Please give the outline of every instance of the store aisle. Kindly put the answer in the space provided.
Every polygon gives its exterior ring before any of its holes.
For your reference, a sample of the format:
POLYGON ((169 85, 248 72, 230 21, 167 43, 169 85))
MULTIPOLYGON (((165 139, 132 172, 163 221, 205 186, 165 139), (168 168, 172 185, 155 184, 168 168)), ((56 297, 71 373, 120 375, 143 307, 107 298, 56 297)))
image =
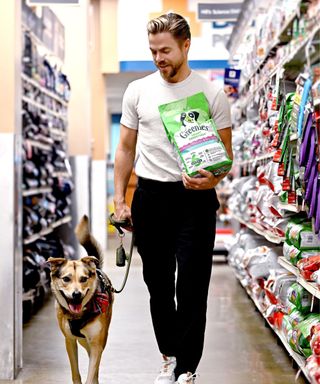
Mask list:
MULTIPOLYGON (((285 384, 294 383, 296 371, 291 368, 291 363, 287 354, 277 342, 270 329, 265 328, 263 319, 256 313, 253 305, 235 278, 230 267, 224 264, 215 264, 211 285, 208 312, 208 325, 204 355, 198 370, 201 375, 196 384, 285 384)), ((136 254, 127 286, 124 292, 116 297, 108 344, 103 356, 100 372, 100 384, 152 384, 159 365, 160 357, 154 340, 148 308, 148 297, 142 278, 140 261, 136 254)), ((24 329, 24 369, 16 383, 25 384, 71 384, 69 368, 63 337, 58 328, 54 312, 54 302, 51 298, 46 304, 24 329)), ((119 286, 123 275, 124 269, 114 267, 115 263, 114 252, 108 252, 107 257, 106 268, 115 286, 119 286)), ((87 357, 80 348, 80 369, 85 374, 87 367, 87 357)), ((304 380, 300 378, 298 383, 303 384, 304 380)))

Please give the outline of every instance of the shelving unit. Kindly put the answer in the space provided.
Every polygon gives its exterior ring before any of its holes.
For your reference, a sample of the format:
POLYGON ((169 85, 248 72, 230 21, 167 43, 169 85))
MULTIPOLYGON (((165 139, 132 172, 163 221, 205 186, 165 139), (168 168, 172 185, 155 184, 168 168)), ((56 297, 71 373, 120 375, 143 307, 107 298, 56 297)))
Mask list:
POLYGON ((54 111, 48 108, 42 104, 35 101, 29 98, 30 97, 23 96, 22 99, 25 102, 32 105, 45 112, 56 117, 65 121, 66 123, 67 119, 66 116, 62 116, 61 113, 54 111))
MULTIPOLYGON (((272 70, 266 77, 266 78, 257 85, 254 89, 250 90, 250 94, 247 99, 245 104, 247 104, 251 101, 255 94, 265 87, 270 81, 277 73, 279 71, 283 69, 285 72, 285 67, 292 62, 295 61, 301 52, 305 48, 307 44, 316 34, 320 32, 320 27, 316 26, 302 41, 297 41, 295 46, 292 47, 291 53, 284 57, 272 70)), ((244 92, 247 87, 254 76, 265 64, 265 60, 258 65, 242 87, 240 92, 244 92)), ((268 57, 270 51, 269 51, 266 57, 268 57)), ((277 46, 275 45, 272 47, 274 48, 277 46)))
POLYGON ((250 299, 251 299, 253 303, 258 310, 260 314, 263 318, 265 322, 278 338, 283 346, 287 351, 289 355, 294 361, 302 372, 309 383, 313 383, 313 382, 307 369, 306 368, 306 359, 302 356, 294 351, 292 349, 285 338, 283 334, 270 323, 268 319, 264 313, 261 309, 259 304, 252 295, 250 291, 242 284, 241 279, 238 278, 238 280, 250 299))
MULTIPOLYGON (((260 61, 253 71, 244 84, 241 89, 241 93, 243 91, 250 82, 255 74, 256 73, 266 64, 266 62, 270 55, 271 51, 277 47, 281 42, 281 37, 292 23, 295 17, 297 17, 298 12, 296 11, 290 16, 289 16, 282 29, 276 37, 270 44, 265 55, 264 56, 260 61)), ((278 64, 270 74, 270 78, 274 76, 275 74, 283 65, 278 64)), ((266 85, 267 81, 265 81, 260 84, 257 87, 253 92, 257 91, 261 88, 266 85)))
MULTIPOLYGON (((300 108, 297 101, 302 94, 305 77, 297 79, 300 73, 311 73, 311 66, 320 61, 320 20, 311 9, 310 2, 302 0, 297 3, 299 7, 291 13, 282 11, 281 18, 286 13, 286 20, 279 18, 270 22, 272 11, 260 10, 266 6, 261 0, 244 0, 242 11, 227 46, 231 55, 230 63, 234 63, 235 67, 243 70, 240 84, 239 97, 235 102, 234 131, 240 134, 235 140, 240 156, 235 160, 234 179, 248 176, 240 182, 235 181, 234 197, 231 195, 230 206, 235 212, 229 212, 234 221, 234 225, 240 224, 253 231, 263 239, 257 243, 266 245, 269 249, 273 248, 272 244, 280 245, 285 241, 285 237, 278 236, 263 228, 268 227, 267 222, 276 222, 278 215, 283 217, 282 210, 296 214, 307 210, 310 203, 305 192, 307 183, 302 172, 298 173, 299 162, 297 157, 302 139, 298 134, 298 119, 300 108), (268 175, 267 179, 277 188, 267 188, 264 181, 257 174, 258 165, 268 175), (257 15, 263 15, 267 18, 256 21, 260 28, 253 33, 250 28, 257 15), (276 152, 281 153, 281 169, 272 162, 276 152), (297 93, 294 106, 290 95, 295 89, 297 93), (257 222, 266 214, 266 226, 257 222), (267 29, 270 23, 273 34, 277 27, 278 33, 272 38, 271 30, 267 29), (241 44, 248 29, 246 47, 241 44), (244 203, 248 204, 250 215, 245 213, 244 203), (273 218, 267 209, 275 206, 273 218), (285 204, 281 201, 295 202, 295 204, 285 204), (288 151, 284 157, 283 148, 288 151), (262 189, 257 192, 258 183, 262 189), (255 214, 258 220, 255 225, 255 214), (309 49, 316 44, 315 49, 309 49)), ((252 301, 285 348, 290 356, 310 383, 315 382, 306 368, 306 359, 292 350, 284 335, 279 330, 272 326, 250 290, 251 275, 248 271, 242 270, 241 255, 247 248, 241 243, 241 234, 239 244, 234 245, 233 254, 230 250, 230 264, 235 266, 236 276, 252 301)), ((294 275, 298 284, 305 288, 313 297, 311 305, 312 310, 315 299, 320 299, 320 290, 317 284, 305 280, 296 267, 283 257, 279 257, 278 264, 294 275)), ((319 97, 313 100, 314 110, 319 111, 319 97)), ((249 232, 244 231, 243 240, 245 244, 249 232)), ((285 230, 285 221, 281 222, 281 234, 285 230)), ((309 94, 310 105, 306 111, 312 110, 312 99, 309 94)), ((251 241, 255 244, 256 235, 251 241)), ((243 257, 250 258, 250 253, 243 257)), ((258 257, 257 251, 253 257, 258 257)), ((276 5, 280 7, 279 0, 276 5)))
POLYGON ((30 244, 34 242, 42 237, 47 235, 53 232, 55 229, 64 224, 71 222, 72 219, 69 215, 53 223, 49 226, 38 233, 35 234, 23 240, 23 244, 25 245, 30 244))
POLYGON ((33 140, 27 139, 28 143, 33 147, 38 148, 44 151, 49 152, 52 150, 50 146, 42 143, 35 140, 33 140))
POLYGON ((67 107, 68 105, 68 103, 61 97, 55 93, 42 86, 37 82, 29 77, 23 73, 21 75, 22 80, 26 82, 36 88, 42 93, 43 93, 53 99, 54 99, 59 102, 62 106, 67 107))
POLYGON ((309 292, 314 296, 319 299, 320 299, 320 290, 318 287, 316 283, 309 282, 304 279, 300 274, 299 269, 293 265, 287 260, 284 257, 280 257, 278 261, 281 266, 293 274, 297 277, 297 282, 301 285, 309 292))
POLYGON ((235 220, 244 225, 248 228, 252 230, 256 233, 262 236, 268 241, 273 243, 278 244, 282 243, 285 239, 286 238, 270 234, 258 228, 253 223, 249 223, 237 215, 230 211, 229 211, 231 215, 235 220))
MULTIPOLYGON (((71 212, 71 200, 69 196, 73 189, 71 168, 68 162, 67 147, 67 121, 68 99, 70 87, 65 75, 59 71, 59 59, 45 47, 43 42, 25 25, 23 25, 24 43, 21 78, 22 94, 21 100, 22 106, 22 113, 23 159, 29 164, 23 163, 25 189, 22 191, 23 209, 23 262, 25 270, 30 269, 34 276, 47 276, 39 281, 35 278, 31 285, 23 286, 23 315, 24 321, 28 321, 33 314, 33 309, 37 310, 42 303, 44 292, 49 292, 49 265, 45 262, 48 257, 55 254, 67 257, 71 247, 65 247, 70 241, 72 235, 66 225, 72 221, 71 212), (39 52, 46 52, 45 56, 40 57, 39 52), (37 300, 37 307, 33 306, 37 300), (33 187, 27 189, 28 185, 33 187)), ((34 15, 30 19, 39 24, 38 28, 43 28, 43 21, 34 15)), ((62 38, 56 31, 56 38, 62 38)), ((29 21, 29 16, 24 18, 29 21)))
POLYGON ((31 196, 35 195, 48 193, 52 192, 52 188, 50 187, 42 187, 38 188, 34 188, 23 190, 23 197, 31 196))

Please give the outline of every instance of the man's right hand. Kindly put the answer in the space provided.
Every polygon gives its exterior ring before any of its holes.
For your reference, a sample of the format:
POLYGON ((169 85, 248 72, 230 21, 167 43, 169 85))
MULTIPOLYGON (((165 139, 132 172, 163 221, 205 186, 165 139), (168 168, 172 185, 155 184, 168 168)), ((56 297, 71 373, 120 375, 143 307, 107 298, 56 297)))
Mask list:
POLYGON ((121 203, 114 201, 114 205, 115 211, 114 210, 115 219, 118 220, 128 220, 129 225, 122 227, 129 231, 132 231, 133 229, 132 227, 131 210, 126 204, 125 202, 121 203))

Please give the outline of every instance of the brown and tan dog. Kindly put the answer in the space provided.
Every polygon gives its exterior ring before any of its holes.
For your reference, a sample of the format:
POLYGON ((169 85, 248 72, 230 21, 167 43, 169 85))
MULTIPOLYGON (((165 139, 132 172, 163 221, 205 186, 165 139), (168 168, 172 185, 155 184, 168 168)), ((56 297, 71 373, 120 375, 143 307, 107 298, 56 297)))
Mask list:
POLYGON ((48 258, 51 268, 51 287, 56 299, 56 310, 58 322, 61 330, 65 337, 65 342, 72 373, 72 380, 74 384, 82 384, 78 363, 78 342, 85 348, 89 356, 89 366, 86 384, 98 384, 98 376, 101 357, 107 341, 108 331, 112 315, 113 289, 110 280, 102 271, 103 257, 96 241, 90 233, 88 217, 84 215, 75 231, 80 243, 86 250, 89 255, 78 260, 67 260, 63 258, 48 258))

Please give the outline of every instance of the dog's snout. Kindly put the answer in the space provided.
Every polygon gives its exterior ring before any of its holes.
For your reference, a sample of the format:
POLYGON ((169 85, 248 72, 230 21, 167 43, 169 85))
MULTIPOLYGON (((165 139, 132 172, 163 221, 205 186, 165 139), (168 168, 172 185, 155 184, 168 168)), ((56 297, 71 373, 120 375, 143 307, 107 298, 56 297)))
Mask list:
POLYGON ((75 300, 80 300, 82 295, 81 296, 81 292, 77 291, 75 291, 74 293, 73 291, 72 298, 75 300))

